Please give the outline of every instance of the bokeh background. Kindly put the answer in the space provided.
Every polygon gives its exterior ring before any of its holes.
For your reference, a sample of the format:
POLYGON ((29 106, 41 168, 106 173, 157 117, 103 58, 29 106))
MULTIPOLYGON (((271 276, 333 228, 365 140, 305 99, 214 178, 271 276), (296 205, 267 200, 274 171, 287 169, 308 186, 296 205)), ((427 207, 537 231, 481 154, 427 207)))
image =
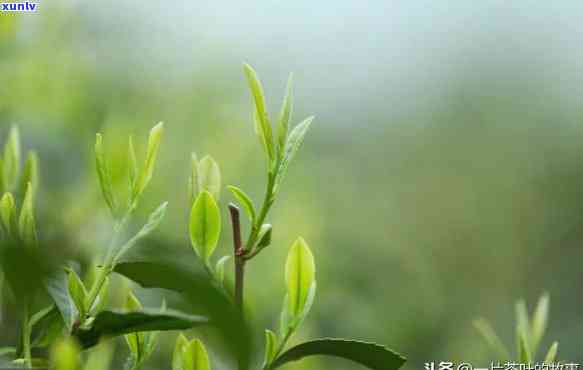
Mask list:
MULTIPOLYGON (((270 220, 275 225, 274 244, 250 265, 247 295, 261 334, 263 327, 275 327, 284 292, 283 267, 288 246, 300 234, 310 243, 317 261, 318 296, 311 315, 295 341, 320 336, 353 337, 381 342, 408 356, 407 369, 421 369, 425 361, 470 361, 485 367, 493 357, 472 327, 473 318, 487 316, 509 346, 514 344, 513 304, 523 296, 531 308, 543 291, 551 294, 551 320, 545 345, 559 339, 561 359, 581 362, 582 309, 583 209, 583 7, 579 2, 491 1, 480 2, 380 1, 209 2, 108 0, 97 2, 42 0, 37 14, 0 15, 0 144, 12 123, 19 124, 25 147, 40 151, 42 178, 38 212, 51 220, 47 229, 64 228, 75 242, 80 256, 89 259, 107 240, 108 216, 99 192, 92 154, 95 132, 102 132, 115 167, 115 175, 123 189, 127 136, 133 133, 142 152, 149 127, 161 120, 167 124, 156 175, 139 212, 142 218, 164 199, 171 203, 159 237, 186 241, 187 183, 190 152, 213 155, 221 165, 224 183, 244 187, 258 203, 264 190, 264 159, 252 127, 250 97, 242 71, 242 62, 252 63, 263 80, 271 113, 278 113, 288 73, 294 71, 296 83, 294 123, 314 113, 316 120, 290 172, 270 220)), ((356 365, 334 360, 309 359, 288 369, 357 369, 356 365)), ((173 335, 166 336, 149 369, 168 369, 173 335)), ((219 253, 230 253, 229 231, 223 234, 219 253)), ((14 335, 8 328, 0 332, 0 345, 7 345, 14 335)), ((222 193, 224 218, 230 194, 222 193)), ((119 345, 120 358, 126 349, 119 345)))

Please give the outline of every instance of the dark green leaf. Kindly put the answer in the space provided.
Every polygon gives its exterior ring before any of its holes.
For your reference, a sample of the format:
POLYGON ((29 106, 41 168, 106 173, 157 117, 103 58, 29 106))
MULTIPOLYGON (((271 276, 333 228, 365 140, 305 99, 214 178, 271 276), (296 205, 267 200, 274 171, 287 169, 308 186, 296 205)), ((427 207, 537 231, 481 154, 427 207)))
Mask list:
POLYGON ((275 360, 270 368, 274 369, 293 361, 297 361, 309 356, 322 355, 337 357, 352 361, 374 370, 397 370, 405 363, 406 359, 399 354, 378 344, 359 341, 340 339, 331 339, 327 338, 307 342, 296 346, 283 353, 275 360))

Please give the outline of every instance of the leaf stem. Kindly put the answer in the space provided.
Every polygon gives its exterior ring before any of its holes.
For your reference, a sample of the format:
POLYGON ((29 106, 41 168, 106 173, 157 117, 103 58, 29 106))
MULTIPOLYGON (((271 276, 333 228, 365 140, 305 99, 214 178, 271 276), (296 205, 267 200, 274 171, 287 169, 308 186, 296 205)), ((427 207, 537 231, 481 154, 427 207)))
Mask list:
POLYGON ((235 305, 243 312, 244 275, 245 271, 245 265, 244 252, 241 235, 240 216, 240 212, 237 206, 232 203, 228 205, 229 209, 233 232, 233 240, 235 267, 235 305))
POLYGON ((257 241, 261 227, 274 201, 274 194, 275 176, 275 171, 268 173, 268 180, 264 200, 259 215, 256 220, 253 226, 249 237, 245 246, 245 251, 246 253, 244 257, 245 260, 249 260, 258 254, 261 250, 254 250, 254 246, 257 241))
POLYGON ((23 309, 22 334, 23 355, 26 368, 32 368, 31 340, 31 334, 29 318, 29 302, 25 302, 23 309))

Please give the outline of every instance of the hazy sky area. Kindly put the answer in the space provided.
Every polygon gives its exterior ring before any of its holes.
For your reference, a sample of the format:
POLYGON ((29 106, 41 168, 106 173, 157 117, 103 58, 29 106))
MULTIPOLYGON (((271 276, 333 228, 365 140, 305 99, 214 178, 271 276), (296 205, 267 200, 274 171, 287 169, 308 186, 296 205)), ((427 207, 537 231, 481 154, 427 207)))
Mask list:
POLYGON ((332 118, 336 124, 364 124, 353 112, 368 112, 368 119, 404 113, 440 102, 455 90, 456 77, 466 77, 477 84, 493 84, 506 90, 541 89, 540 93, 561 91, 566 98, 581 102, 581 42, 583 38, 583 3, 576 1, 567 2, 511 1, 459 2, 325 1, 264 2, 188 1, 130 1, 126 0, 76 4, 89 21, 92 40, 97 36, 108 53, 109 61, 120 62, 154 63, 170 75, 180 76, 181 71, 214 65, 225 70, 225 81, 240 74, 239 63, 249 61, 260 71, 269 91, 280 93, 287 71, 296 71, 300 104, 309 104, 307 109, 332 118), (117 56, 109 53, 116 45, 120 48, 117 56))

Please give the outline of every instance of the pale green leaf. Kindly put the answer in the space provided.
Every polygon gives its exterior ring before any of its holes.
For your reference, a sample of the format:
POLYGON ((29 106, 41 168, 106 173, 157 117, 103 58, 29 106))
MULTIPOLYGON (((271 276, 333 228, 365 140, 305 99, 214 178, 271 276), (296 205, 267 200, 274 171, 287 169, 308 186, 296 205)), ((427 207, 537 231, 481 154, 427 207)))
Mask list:
POLYGON ((5 193, 2 197, 0 201, 0 218, 3 227, 7 234, 14 232, 16 213, 14 196, 10 193, 5 193))
POLYGON ((31 245, 35 245, 37 241, 36 228, 34 215, 33 196, 33 191, 32 184, 28 183, 27 189, 24 198, 20 213, 19 220, 19 230, 21 237, 26 244, 31 245))
POLYGON ((137 196, 139 197, 143 192, 151 180, 152 178, 158 153, 160 144, 162 137, 164 128, 164 124, 161 122, 154 126, 151 130, 149 136, 145 162, 141 173, 140 178, 137 184, 137 196))
POLYGON ((306 119, 296 126, 291 132, 287 140, 285 147, 285 151, 277 172, 277 175, 275 184, 276 192, 280 185, 282 181, 286 174, 290 164, 299 149, 310 126, 314 118, 313 116, 306 119))
POLYGON ((253 202, 249 196, 241 189, 235 186, 231 185, 227 187, 228 189, 242 206, 252 223, 254 223, 256 218, 256 211, 253 202))
POLYGON ((195 153, 191 153, 191 171, 189 179, 189 205, 193 204, 200 191, 199 184, 199 180, 198 169, 199 165, 197 157, 195 153))
POLYGON ((520 363, 525 364, 530 364, 532 361, 532 354, 530 351, 529 345, 525 336, 523 332, 519 331, 517 334, 518 340, 518 349, 519 359, 520 363))
POLYGON ((116 202, 114 197, 110 171, 105 157, 105 152, 104 152, 102 135, 98 133, 96 136, 95 149, 96 163, 96 167, 98 175, 100 185, 103 196, 106 203, 114 216, 115 216, 116 212, 116 202))
POLYGON ((262 249, 270 245, 271 244, 272 236, 272 225, 270 224, 263 224, 261 227, 259 234, 259 241, 257 244, 257 248, 262 249))
POLYGON ((3 167, 3 179, 5 190, 10 191, 17 185, 20 169, 21 154, 20 141, 20 136, 18 128, 16 126, 12 126, 9 133, 8 139, 4 146, 3 167))
POLYGON ((505 361, 511 359, 508 351, 498 336, 495 332, 490 323, 484 318, 481 318, 474 321, 474 326, 481 335, 491 349, 493 350, 497 357, 497 360, 501 361, 505 361))
POLYGON ((522 348, 520 347, 524 346, 526 351, 530 354, 531 353, 531 349, 529 341, 530 335, 530 326, 529 321, 528 312, 525 301, 521 299, 516 303, 515 307, 515 311, 517 326, 516 324, 517 340, 517 351, 520 355, 522 348), (524 343, 521 343, 523 339, 524 343))
POLYGON ((221 183, 221 176, 219 167, 215 160, 211 156, 207 155, 208 156, 203 157, 198 164, 198 185, 199 191, 205 190, 209 192, 218 201, 220 197, 221 183))
POLYGON ((549 306, 550 300, 549 295, 546 293, 540 297, 537 306, 533 315, 531 326, 531 347, 533 353, 537 353, 538 348, 546 330, 549 311, 549 306))
POLYGON ((38 168, 38 156, 35 151, 29 151, 26 159, 20 187, 21 194, 26 194, 26 188, 28 183, 32 183, 32 188, 33 200, 36 195, 39 183, 38 168))
POLYGON ((68 292, 70 297, 74 303, 77 310, 81 319, 84 317, 87 312, 86 308, 85 303, 87 296, 87 292, 85 287, 83 283, 75 271, 71 269, 67 269, 68 292))
POLYGON ((555 363, 558 353, 558 342, 555 341, 551 346, 548 351, 544 358, 543 363, 546 364, 551 364, 555 363))
POLYGON ((208 354, 205 347, 201 341, 197 339, 194 339, 184 347, 182 351, 182 358, 183 370, 210 370, 210 363, 209 359, 208 354))
POLYGON ((287 138, 289 128, 289 124, 293 108, 293 74, 290 74, 288 79, 285 98, 284 98, 281 109, 278 124, 277 134, 278 136, 278 153, 282 156, 283 154, 287 138))
POLYGON ((274 359, 277 354, 278 340, 276 334, 270 330, 265 330, 265 350, 264 363, 264 367, 270 364, 274 359))
POLYGON ((215 267, 215 275, 220 284, 224 284, 225 268, 225 264, 229 261, 231 257, 229 256, 224 256, 218 260, 215 267))
POLYGON ((198 196, 191 210, 189 225, 189 230, 191 242, 194 249, 201 259, 207 263, 216 247, 219 239, 221 228, 221 219, 219 209, 212 195, 206 191, 202 191, 198 196))
POLYGON ((56 370, 78 370, 79 366, 79 360, 80 348, 78 344, 73 337, 65 337, 53 346, 51 352, 51 369, 56 370))
POLYGON ((177 338, 173 354, 172 363, 172 370, 183 370, 183 365, 182 354, 184 350, 188 345, 189 343, 186 337, 181 333, 180 333, 177 338))
POLYGON ((246 63, 244 69, 247 79, 250 88, 254 99, 257 116, 257 120, 266 149, 270 161, 274 160, 275 155, 272 130, 266 107, 265 99, 262 85, 254 69, 246 63))
POLYGON ((314 259, 309 247, 302 238, 300 238, 291 246, 286 262, 285 273, 287 288, 289 312, 295 317, 299 317, 304 309, 308 301, 310 290, 315 279, 315 266, 314 259))

